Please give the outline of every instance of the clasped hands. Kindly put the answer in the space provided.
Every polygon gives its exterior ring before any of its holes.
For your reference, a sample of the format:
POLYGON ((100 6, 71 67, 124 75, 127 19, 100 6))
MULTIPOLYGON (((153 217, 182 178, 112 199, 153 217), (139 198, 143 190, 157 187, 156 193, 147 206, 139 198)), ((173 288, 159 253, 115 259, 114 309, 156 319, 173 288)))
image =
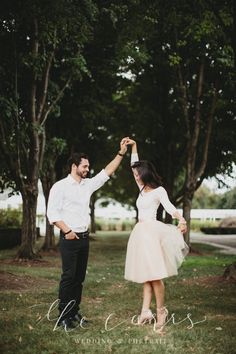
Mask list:
POLYGON ((119 152, 122 154, 125 154, 127 151, 127 146, 129 145, 133 146, 132 145, 136 144, 136 142, 128 137, 125 137, 121 140, 120 144, 120 148, 119 152))

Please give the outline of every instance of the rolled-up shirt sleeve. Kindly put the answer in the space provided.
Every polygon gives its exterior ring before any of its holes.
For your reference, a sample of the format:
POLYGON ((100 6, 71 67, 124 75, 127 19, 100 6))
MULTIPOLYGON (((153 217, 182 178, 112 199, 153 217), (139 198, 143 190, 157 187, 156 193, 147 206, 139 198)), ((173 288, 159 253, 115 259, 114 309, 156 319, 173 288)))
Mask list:
MULTIPOLYGON (((139 161, 139 158, 138 153, 131 153, 131 162, 130 160, 131 168, 133 168, 131 167, 135 164, 134 163, 139 161)), ((140 191, 143 187, 143 185, 139 184, 136 180, 137 185, 140 191)))
POLYGON ((130 162, 132 168, 132 166, 135 162, 139 161, 139 158, 138 153, 131 153, 131 161, 130 162))
POLYGON ((160 187, 156 190, 158 190, 158 195, 160 202, 163 206, 166 211, 173 217, 173 215, 177 210, 175 206, 170 202, 168 195, 166 191, 163 187, 160 187))
POLYGON ((63 191, 60 185, 58 184, 54 184, 51 189, 49 195, 47 210, 47 216, 50 223, 51 224, 55 223, 54 222, 62 220, 62 216, 63 196, 63 191))
POLYGON ((90 189, 91 187, 91 192, 93 192, 95 191, 104 185, 110 178, 106 173, 104 169, 102 169, 98 174, 93 177, 89 179, 90 189))

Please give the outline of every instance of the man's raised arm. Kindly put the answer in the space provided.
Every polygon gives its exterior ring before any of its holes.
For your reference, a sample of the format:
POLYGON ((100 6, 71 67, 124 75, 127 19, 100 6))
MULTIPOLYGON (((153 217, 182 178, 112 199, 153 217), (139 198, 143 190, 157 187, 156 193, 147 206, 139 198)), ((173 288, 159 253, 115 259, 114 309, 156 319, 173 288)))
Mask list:
POLYGON ((107 175, 110 176, 114 173, 120 164, 127 150, 127 146, 126 144, 128 137, 124 138, 123 138, 120 143, 120 149, 115 157, 104 169, 107 175))

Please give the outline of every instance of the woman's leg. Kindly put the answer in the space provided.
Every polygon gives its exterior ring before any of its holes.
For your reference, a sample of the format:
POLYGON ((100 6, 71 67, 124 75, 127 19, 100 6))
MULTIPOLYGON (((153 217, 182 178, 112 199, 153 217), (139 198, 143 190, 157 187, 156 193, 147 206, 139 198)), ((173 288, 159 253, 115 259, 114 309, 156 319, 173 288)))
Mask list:
POLYGON ((145 311, 149 309, 150 307, 151 302, 152 298, 152 287, 150 282, 145 282, 143 286, 143 297, 142 312, 143 310, 145 311))
POLYGON ((153 318, 152 312, 151 312, 150 308, 152 297, 152 287, 150 282, 145 282, 143 286, 143 300, 142 309, 141 313, 138 318, 138 323, 140 324, 144 324, 151 321, 153 318))
POLYGON ((164 326, 168 312, 164 305, 165 289, 164 284, 162 280, 156 280, 151 282, 153 288, 156 300, 157 312, 157 322, 156 324, 157 328, 161 328, 164 326))
POLYGON ((152 281, 151 284, 155 295, 156 303, 157 308, 160 308, 164 306, 164 301, 165 289, 164 284, 162 280, 154 280, 156 281, 152 281))

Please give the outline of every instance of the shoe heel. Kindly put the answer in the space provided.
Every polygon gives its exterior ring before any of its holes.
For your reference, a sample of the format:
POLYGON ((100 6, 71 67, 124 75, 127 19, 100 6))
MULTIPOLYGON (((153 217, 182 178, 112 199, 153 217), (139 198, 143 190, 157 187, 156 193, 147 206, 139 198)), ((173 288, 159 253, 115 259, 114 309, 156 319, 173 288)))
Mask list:
POLYGON ((167 308, 163 306, 164 307, 158 308, 157 309, 157 319, 156 328, 158 329, 162 329, 165 325, 167 321, 168 313, 168 312, 167 308))

